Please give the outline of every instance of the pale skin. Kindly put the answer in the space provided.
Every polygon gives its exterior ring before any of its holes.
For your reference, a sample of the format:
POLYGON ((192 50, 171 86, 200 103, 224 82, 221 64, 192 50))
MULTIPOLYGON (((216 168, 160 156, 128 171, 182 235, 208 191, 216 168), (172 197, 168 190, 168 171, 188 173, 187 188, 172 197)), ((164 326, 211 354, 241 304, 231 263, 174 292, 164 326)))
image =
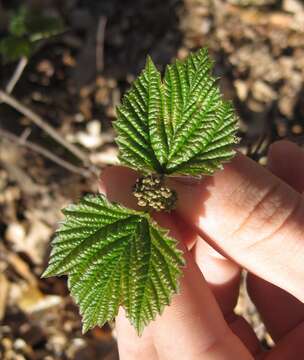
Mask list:
MULTIPOLYGON (((171 233, 178 241, 185 254, 186 264, 181 282, 181 292, 173 297, 171 305, 145 329, 142 336, 138 337, 121 309, 116 320, 120 360, 245 360, 249 359, 294 360, 304 359, 304 196, 304 151, 292 143, 281 140, 270 147, 268 170, 242 155, 238 156, 212 177, 207 177, 200 181, 185 182, 180 180, 169 180, 170 187, 178 190, 178 207, 172 214, 156 214, 155 219, 164 227, 169 228, 171 233), (239 288, 241 268, 248 269, 247 286, 249 294, 259 311, 268 330, 277 345, 268 352, 263 351, 252 329, 244 319, 234 314, 239 288)), ((134 171, 121 167, 112 167, 103 171, 100 188, 111 200, 118 201, 129 207, 137 207, 131 191, 137 175, 134 171)))

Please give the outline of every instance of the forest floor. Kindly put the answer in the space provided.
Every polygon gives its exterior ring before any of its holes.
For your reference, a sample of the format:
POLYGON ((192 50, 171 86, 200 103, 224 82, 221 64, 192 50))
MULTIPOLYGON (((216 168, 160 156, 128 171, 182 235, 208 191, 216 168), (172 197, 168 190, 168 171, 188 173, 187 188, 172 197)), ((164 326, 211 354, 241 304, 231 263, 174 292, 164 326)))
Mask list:
MULTIPOLYGON (((39 279, 47 262, 50 241, 61 217, 60 209, 86 193, 97 191, 98 172, 107 166, 118 162, 112 122, 115 118, 115 109, 125 91, 144 65, 146 55, 150 54, 160 70, 175 57, 184 58, 191 51, 207 45, 215 62, 215 74, 221 77, 220 85, 226 98, 234 101, 240 120, 241 150, 263 165, 267 164, 267 148, 275 139, 286 138, 302 143, 304 124, 304 6, 302 1, 246 0, 215 1, 199 0, 130 0, 84 1, 28 0, 22 2, 42 6, 44 10, 62 18, 66 31, 43 42, 30 59, 10 98, 13 106, 0 104, 0 356, 2 360, 41 360, 64 359, 71 360, 118 359, 115 332, 110 324, 81 335, 81 321, 77 308, 68 294, 65 278, 39 279), (24 108, 40 116, 43 123, 51 125, 62 140, 61 144, 42 128, 24 108), (67 149, 71 143, 80 151, 73 154, 67 149)), ((243 287, 237 311, 245 316, 266 346, 271 346, 272 342, 243 287)), ((0 1, 0 37, 7 32, 9 12, 17 8, 21 1, 0 1)), ((4 63, 0 64, 0 89, 4 89, 14 73, 17 63, 4 63)))

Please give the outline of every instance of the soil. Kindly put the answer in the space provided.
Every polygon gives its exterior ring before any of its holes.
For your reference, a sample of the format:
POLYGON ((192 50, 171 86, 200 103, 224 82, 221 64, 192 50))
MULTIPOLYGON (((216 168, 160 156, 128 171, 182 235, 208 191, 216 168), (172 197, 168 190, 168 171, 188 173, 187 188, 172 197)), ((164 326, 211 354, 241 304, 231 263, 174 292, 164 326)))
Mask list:
MULTIPOLYGON (((86 193, 98 191, 96 173, 109 165, 117 163, 117 154, 112 123, 115 118, 115 109, 123 94, 142 68, 149 53, 161 71, 174 57, 183 58, 191 51, 206 45, 215 61, 215 74, 220 76, 220 85, 226 98, 233 101, 240 118, 240 150, 266 166, 268 145, 279 139, 286 138, 302 143, 304 123, 304 6, 302 1, 292 0, 277 1, 271 0, 222 1, 192 0, 124 0, 87 1, 75 0, 45 0, 9 1, 1 0, 0 5, 0 36, 6 36, 10 12, 22 4, 41 7, 44 11, 62 18, 66 28, 62 33, 41 42, 29 62, 11 95, 38 114, 68 142, 73 144, 88 156, 93 167, 86 169, 84 164, 24 115, 7 105, 0 104, 0 129, 15 135, 19 140, 1 135, 0 144, 0 358, 5 360, 100 359, 118 359, 115 332, 111 323, 81 335, 81 321, 77 308, 68 294, 65 278, 39 279, 46 265, 49 252, 49 244, 61 216, 60 209, 86 193), (79 173, 74 173, 48 159, 32 148, 20 144, 20 139, 37 144, 77 167, 79 173)), ((254 327, 260 339, 268 346, 273 344, 243 288, 237 309, 254 327)), ((18 64, 1 62, 0 67, 0 87, 4 88, 18 64)))

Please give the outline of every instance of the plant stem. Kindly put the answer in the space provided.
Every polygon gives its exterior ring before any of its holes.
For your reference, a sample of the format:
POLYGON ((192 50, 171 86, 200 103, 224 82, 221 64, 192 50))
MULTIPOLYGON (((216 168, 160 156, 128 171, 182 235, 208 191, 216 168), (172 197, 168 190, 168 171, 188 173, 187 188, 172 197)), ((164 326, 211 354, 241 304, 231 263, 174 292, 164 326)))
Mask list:
POLYGON ((19 61, 15 70, 13 74, 6 87, 6 92, 9 94, 11 94, 20 78, 24 70, 28 63, 28 59, 27 58, 23 56, 19 61))

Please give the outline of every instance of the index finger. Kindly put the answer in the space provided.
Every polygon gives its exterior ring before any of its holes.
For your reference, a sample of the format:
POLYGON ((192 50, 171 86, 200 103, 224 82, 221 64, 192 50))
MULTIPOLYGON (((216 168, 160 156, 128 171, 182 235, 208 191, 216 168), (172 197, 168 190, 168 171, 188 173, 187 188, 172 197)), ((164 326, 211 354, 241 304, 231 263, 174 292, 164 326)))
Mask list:
POLYGON ((304 293, 302 287, 304 276, 304 230, 303 226, 304 216, 304 201, 302 196, 281 180, 253 161, 243 155, 239 154, 232 162, 226 165, 223 171, 218 172, 212 177, 207 177, 196 185, 190 184, 188 185, 171 179, 171 186, 177 190, 179 195, 178 206, 178 213, 201 234, 214 247, 253 273, 291 293, 299 299, 304 302, 304 293))

